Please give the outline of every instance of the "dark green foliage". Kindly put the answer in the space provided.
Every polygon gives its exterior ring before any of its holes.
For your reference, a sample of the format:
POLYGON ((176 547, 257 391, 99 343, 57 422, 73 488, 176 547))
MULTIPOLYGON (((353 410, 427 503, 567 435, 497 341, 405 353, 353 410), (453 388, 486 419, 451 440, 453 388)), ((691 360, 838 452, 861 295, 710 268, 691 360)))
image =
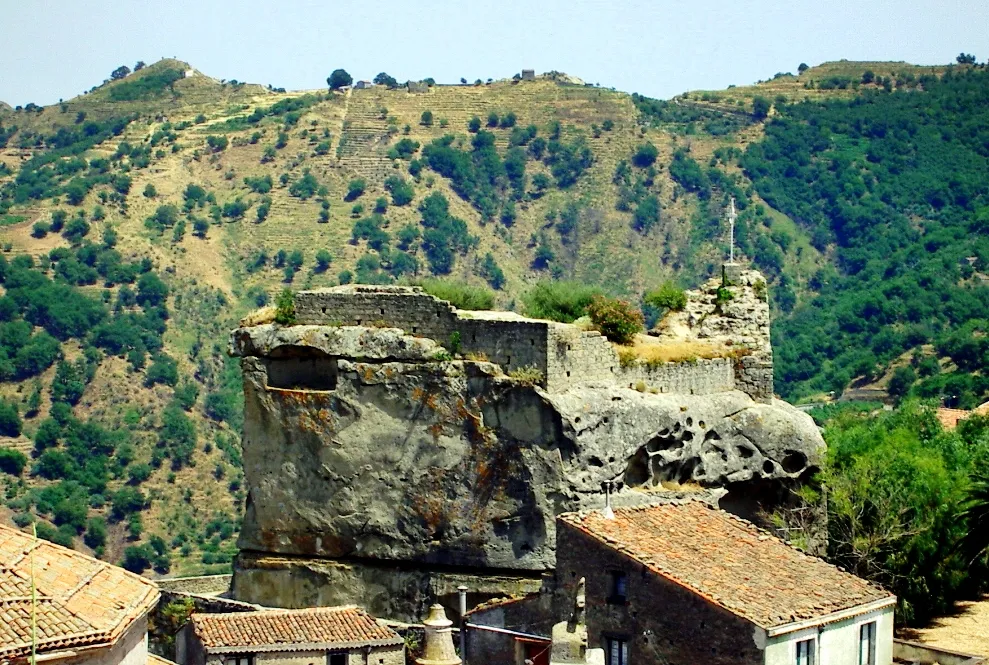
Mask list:
POLYGON ((541 281, 522 297, 523 313, 527 316, 567 323, 571 323, 587 313, 587 308, 596 296, 603 295, 600 289, 575 282, 555 281, 541 281))
POLYGON ((270 175, 263 175, 265 176, 251 177, 245 177, 244 180, 245 185, 252 191, 261 194, 267 194, 273 187, 273 181, 270 175))
POLYGON ((373 214, 372 216, 358 220, 354 225, 352 229, 352 242, 356 244, 357 240, 367 240, 368 246, 379 252, 386 250, 390 244, 391 238, 389 233, 382 228, 386 223, 385 218, 378 214, 373 214))
POLYGON ((105 547, 107 536, 106 521, 101 517, 91 517, 86 524, 86 532, 84 536, 84 543, 89 547, 93 549, 101 548, 105 547))
POLYGON ((760 96, 755 96, 753 99, 753 117, 757 120, 762 120, 766 118, 771 108, 771 103, 767 98, 760 96))
POLYGON ((195 382, 186 380, 175 388, 174 393, 174 397, 177 404, 185 411, 189 411, 194 407, 199 394, 199 389, 195 382))
POLYGON ((322 273, 327 271, 332 261, 332 256, 330 252, 324 249, 321 249, 316 252, 315 258, 316 264, 314 268, 315 272, 322 273))
POLYGON ((440 192, 433 192, 423 200, 419 207, 422 217, 422 223, 426 230, 423 234, 422 245, 433 274, 447 274, 451 271, 455 261, 455 251, 464 254, 478 243, 478 238, 469 234, 465 221, 449 215, 449 205, 447 200, 440 192))
POLYGON ((498 264, 491 252, 488 252, 482 261, 479 274, 485 279, 492 288, 499 290, 505 285, 505 277, 504 273, 498 264))
POLYGON ((409 182, 397 176, 389 176, 385 181, 385 188, 392 194, 392 203, 397 206, 404 206, 410 204, 414 197, 414 188, 409 182))
POLYGON ((429 110, 425 110, 421 115, 420 124, 427 127, 431 127, 433 123, 433 113, 429 110))
POLYGON ((633 227, 642 233, 646 233, 658 223, 660 219, 660 205, 658 199, 655 195, 649 195, 642 200, 636 208, 633 215, 633 227))
POLYGON ((172 91, 173 84, 184 77, 184 73, 181 69, 171 68, 163 68, 153 72, 149 72, 140 77, 120 83, 112 87, 109 92, 109 99, 116 102, 125 101, 133 101, 150 99, 162 96, 167 91, 172 91))
POLYGON ((304 172, 303 177, 294 182, 289 188, 289 193, 294 196, 303 200, 307 200, 316 194, 320 184, 307 168, 304 172))
MULTIPOLYGON (((24 454, 17 450, 6 448, 0 448, 0 471, 11 475, 20 476, 27 463, 27 458, 24 454)), ((1 411, 3 406, 0 406, 1 411)))
POLYGON ((405 138, 401 138, 389 151, 389 157, 393 159, 401 159, 410 160, 420 146, 420 142, 405 138))
POLYGON ((331 90, 337 90, 342 87, 349 86, 353 83, 353 79, 351 75, 343 69, 335 69, 327 79, 327 84, 331 90))
POLYGON ((349 202, 355 200, 363 194, 366 188, 366 181, 362 178, 352 179, 348 184, 348 190, 344 200, 349 202))
POLYGON ((229 144, 229 141, 226 136, 208 135, 206 141, 212 152, 220 152, 226 149, 229 144))
POLYGON ((632 161, 636 167, 645 168, 653 165, 658 157, 658 150, 654 144, 648 142, 639 146, 633 156, 632 161))
MULTIPOLYGON (((797 221, 816 247, 834 253, 838 270, 826 279, 812 279, 816 295, 797 306, 789 316, 777 318, 773 328, 777 390, 790 397, 819 391, 842 390, 853 377, 873 374, 916 344, 948 338, 969 320, 989 318, 989 289, 962 276, 966 256, 985 266, 989 253, 984 234, 989 225, 989 193, 984 183, 989 161, 983 138, 989 118, 989 72, 972 70, 924 80, 922 93, 867 90, 852 99, 786 105, 766 127, 766 139, 749 146, 740 162, 761 198, 797 221)), ((988 381, 962 370, 926 379, 916 390, 951 404, 977 404, 989 391, 988 381)))
POLYGON ((481 121, 476 115, 469 120, 468 125, 468 131, 472 133, 477 133, 481 127, 481 121))
POLYGON ((951 433, 943 432, 932 410, 909 403, 897 411, 872 418, 849 413, 832 420, 824 430, 829 453, 821 479, 827 487, 829 559, 856 574, 879 583, 898 596, 897 620, 914 624, 949 611, 954 600, 985 590, 989 577, 985 552, 966 553, 973 527, 968 510, 972 476, 989 463, 989 422, 981 418, 951 433))
POLYGON ((386 197, 378 197, 376 200, 373 212, 379 214, 383 214, 387 211, 388 205, 388 201, 386 197))
POLYGON ((397 235, 399 248, 406 251, 418 241, 421 235, 418 227, 412 224, 407 224, 400 229, 397 235))
POLYGON ((460 281, 445 279, 424 279, 420 284, 426 292, 438 298, 448 301, 459 309, 470 310, 489 310, 493 308, 494 302, 494 294, 486 288, 474 286, 460 281))
POLYGON ((85 360, 83 366, 63 360, 58 365, 51 386, 51 397, 53 402, 64 402, 74 406, 81 399, 86 385, 85 377, 85 360))
POLYGON ((663 283, 659 288, 647 293, 644 298, 644 302, 662 311, 681 311, 686 307, 687 299, 685 291, 672 282, 667 281, 663 283))
POLYGON ((137 485, 147 480, 152 475, 152 467, 148 464, 133 464, 127 469, 129 485, 137 485))
POLYGON ((179 379, 177 362, 172 358, 163 352, 154 355, 151 364, 146 371, 144 383, 148 387, 158 384, 162 384, 170 386, 175 386, 179 379))
POLYGON ((684 148, 675 151, 669 170, 670 176, 687 191, 695 193, 703 199, 709 198, 711 191, 711 182, 700 166, 688 153, 684 148))
POLYGON ((159 432, 159 449, 163 450, 166 456, 171 458, 173 469, 177 470, 190 463, 195 447, 197 434, 195 424, 184 412, 181 406, 173 402, 166 407, 162 414, 159 432))
POLYGON ((593 154, 581 136, 568 143, 557 139, 550 140, 547 146, 547 154, 545 160, 560 188, 567 188, 576 183, 579 178, 593 162, 593 154))
POLYGON ((154 556, 154 552, 148 544, 142 545, 132 545, 127 547, 124 551, 124 556, 119 565, 123 568, 134 573, 139 574, 151 567, 154 556))
POLYGON ((396 79, 383 71, 374 77, 373 82, 378 85, 383 85, 390 89, 398 88, 398 83, 396 79))
POLYGON ((282 325, 291 325, 295 323, 294 293, 288 289, 284 289, 279 295, 276 301, 276 310, 275 321, 282 325))

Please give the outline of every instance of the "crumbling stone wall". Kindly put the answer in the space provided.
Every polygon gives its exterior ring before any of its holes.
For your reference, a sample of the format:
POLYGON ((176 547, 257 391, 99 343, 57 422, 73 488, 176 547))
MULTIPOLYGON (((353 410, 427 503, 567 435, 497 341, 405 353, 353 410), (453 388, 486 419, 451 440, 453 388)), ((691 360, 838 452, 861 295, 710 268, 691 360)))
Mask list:
MULTIPOLYGON (((463 311, 414 287, 349 285, 303 292, 296 295, 296 316, 299 324, 341 326, 396 327, 414 336, 431 339, 450 350, 472 355, 499 365, 507 373, 524 368, 534 368, 542 374, 541 387, 551 392, 563 391, 584 383, 617 383, 634 387, 640 380, 650 389, 662 393, 707 394, 738 389, 763 398, 772 395, 771 349, 767 366, 765 350, 733 366, 730 360, 720 359, 649 366, 644 364, 623 368, 611 343, 598 332, 582 330, 576 326, 522 317, 511 312, 481 312, 463 311)), ((698 317, 711 316, 703 296, 696 296, 698 317)), ((271 370, 291 369, 287 358, 271 370)), ((276 379, 272 384, 288 387, 286 380, 276 379)), ((768 312, 767 308, 765 342, 768 346, 768 312)), ((269 377, 276 377, 278 372, 269 370, 269 377)), ((742 336, 739 344, 750 338, 742 336)))
POLYGON ((698 288, 687 292, 687 305, 683 311, 668 314, 651 334, 670 340, 693 340, 719 343, 735 351, 736 360, 734 364, 735 386, 755 399, 766 402, 772 399, 774 393, 773 376, 773 355, 770 338, 770 318, 767 282, 758 271, 748 270, 737 264, 725 264, 721 273, 698 288))
POLYGON ((731 391, 737 389, 734 364, 731 359, 723 358, 714 359, 699 359, 693 362, 667 363, 650 365, 645 363, 637 363, 622 369, 619 378, 624 381, 629 388, 668 393, 700 395, 731 391))

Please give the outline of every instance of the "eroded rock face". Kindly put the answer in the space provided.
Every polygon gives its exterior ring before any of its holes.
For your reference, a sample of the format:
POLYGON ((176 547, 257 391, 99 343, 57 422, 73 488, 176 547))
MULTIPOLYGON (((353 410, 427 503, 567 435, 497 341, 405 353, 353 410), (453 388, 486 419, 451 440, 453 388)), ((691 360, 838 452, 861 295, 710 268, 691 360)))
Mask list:
MULTIPOLYGON (((729 486, 741 492, 748 481, 788 481, 805 476, 820 460, 825 444, 810 417, 782 402, 758 403, 740 391, 698 396, 641 393, 612 383, 584 384, 565 392, 549 393, 506 376, 496 364, 450 359, 436 343, 387 328, 264 325, 234 331, 232 352, 242 357, 245 393, 244 466, 249 498, 239 544, 249 557, 292 557, 444 569, 517 571, 528 576, 555 566, 555 516, 560 512, 603 505, 602 481, 616 480, 624 484, 614 503, 641 502, 674 495, 680 485, 695 489, 729 486)), ((255 565, 234 584, 238 597, 272 605, 255 565)))

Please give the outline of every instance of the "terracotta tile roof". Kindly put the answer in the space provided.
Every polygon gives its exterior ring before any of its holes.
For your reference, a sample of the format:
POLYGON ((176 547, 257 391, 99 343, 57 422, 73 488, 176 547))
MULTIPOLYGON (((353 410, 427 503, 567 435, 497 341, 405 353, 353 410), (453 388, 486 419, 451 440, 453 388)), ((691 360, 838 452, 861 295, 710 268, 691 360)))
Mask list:
POLYGON ((37 540, 18 530, 0 525, 0 663, 30 653, 31 629, 31 572, 33 552, 35 582, 38 652, 42 652, 72 647, 109 645, 116 641, 132 622, 150 610, 158 600, 159 592, 154 583, 130 572, 44 540, 37 540))
POLYGON ((270 610, 216 614, 192 614, 191 619, 193 629, 208 652, 217 653, 228 651, 288 651, 315 646, 319 648, 366 646, 403 645, 403 640, 395 631, 378 623, 362 609, 351 606, 292 610, 270 610))
POLYGON ((746 521, 698 501, 684 503, 614 509, 615 519, 606 518, 601 511, 563 514, 557 519, 643 564, 649 569, 762 628, 769 629, 800 621, 818 619, 832 613, 883 600, 894 601, 894 596, 881 588, 812 556, 803 553, 746 521))

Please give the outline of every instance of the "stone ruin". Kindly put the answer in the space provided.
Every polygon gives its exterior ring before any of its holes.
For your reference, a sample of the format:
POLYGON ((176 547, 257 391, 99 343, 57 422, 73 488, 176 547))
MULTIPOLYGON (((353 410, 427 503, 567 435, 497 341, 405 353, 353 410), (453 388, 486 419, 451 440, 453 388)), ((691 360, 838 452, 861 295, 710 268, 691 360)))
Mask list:
POLYGON ((541 576, 555 566, 555 515, 603 505, 603 484, 618 484, 615 505, 628 505, 718 490, 724 507, 750 515, 813 472, 825 448, 810 417, 772 396, 772 360, 764 282, 758 274, 738 270, 731 278, 731 300, 717 299, 718 279, 691 293, 686 310, 666 316, 659 340, 688 339, 720 343, 732 352, 725 357, 669 363, 624 362, 604 336, 571 325, 524 318, 514 313, 462 311, 414 287, 348 285, 296 294, 296 325, 249 324, 232 332, 231 353, 241 358, 245 392, 244 466, 248 497, 232 588, 236 599, 272 606, 293 607, 359 602, 377 615, 413 621, 436 598, 453 597, 457 585, 468 584, 477 599, 538 589, 541 576))

